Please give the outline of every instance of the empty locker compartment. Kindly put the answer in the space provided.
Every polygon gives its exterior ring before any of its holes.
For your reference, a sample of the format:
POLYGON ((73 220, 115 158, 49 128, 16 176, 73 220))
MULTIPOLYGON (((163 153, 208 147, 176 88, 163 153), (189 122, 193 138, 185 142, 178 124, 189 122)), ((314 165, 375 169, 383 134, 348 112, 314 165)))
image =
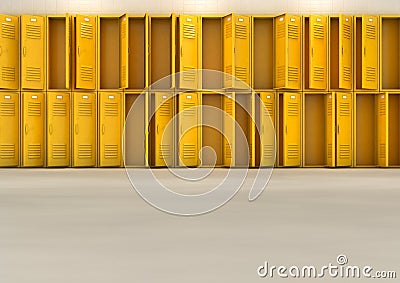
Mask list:
POLYGON ((22 167, 43 167, 45 164, 45 150, 44 152, 45 144, 45 94, 41 92, 22 92, 22 125, 21 129, 22 133, 22 147, 21 149, 22 167))
POLYGON ((363 15, 354 17, 354 70, 354 82, 355 90, 378 90, 379 86, 378 82, 379 76, 378 77, 379 67, 379 20, 378 16, 363 15))
POLYGON ((341 89, 346 90, 352 90, 353 86, 352 82, 353 66, 352 59, 353 61, 353 33, 352 16, 341 15, 329 17, 329 90, 337 90, 341 89))
POLYGON ((250 75, 251 67, 250 68, 251 57, 250 51, 251 45, 250 34, 251 30, 250 23, 250 17, 241 15, 231 14, 223 17, 223 69, 226 74, 224 80, 224 88, 245 89, 249 89, 250 85, 251 73, 250 75))
POLYGON ((217 93, 208 93, 204 92, 202 95, 202 131, 201 136, 202 138, 201 143, 203 150, 201 156, 201 165, 204 167, 214 167, 212 166, 220 167, 224 165, 223 153, 223 149, 222 145, 227 141, 224 141, 223 128, 223 105, 224 95, 217 93), (209 149, 204 149, 206 146, 209 149))
POLYGON ((235 93, 226 93, 223 97, 223 157, 223 165, 226 167, 235 167, 235 161, 236 145, 235 147, 236 137, 235 132, 236 128, 235 117, 236 113, 235 106, 235 93))
POLYGON ((21 20, 21 88, 26 89, 45 90, 45 17, 39 16, 22 15, 21 20))
POLYGON ((0 92, 0 167, 15 167, 19 165, 19 104, 19 93, 5 92, 0 92))
POLYGON ((277 104, 278 102, 278 112, 277 116, 278 120, 277 135, 278 144, 277 159, 277 165, 281 167, 297 167, 301 166, 302 157, 301 152, 302 145, 301 142, 302 110, 301 93, 293 92, 285 92, 283 93, 278 93, 277 104))
POLYGON ((236 122, 235 127, 235 144, 234 151, 235 161, 234 166, 239 167, 255 167, 255 146, 255 135, 253 135, 255 128, 255 123, 253 122, 254 112, 253 104, 254 98, 254 93, 243 93, 235 92, 235 118, 236 122))
POLYGON ((380 19, 380 77, 380 89, 387 91, 392 90, 396 90, 400 89, 400 17, 385 16, 381 16, 380 19))
POLYGON ((148 54, 149 50, 147 44, 148 42, 149 18, 147 14, 144 16, 129 16, 128 35, 128 81, 128 89, 138 91, 144 89, 148 86, 148 59, 149 55, 148 54))
POLYGON ((96 166, 96 152, 97 116, 96 108, 97 104, 97 94, 93 92, 74 92, 73 95, 72 112, 73 116, 72 121, 72 129, 73 133, 72 138, 72 151, 73 155, 72 162, 72 167, 92 167, 96 166))
POLYGON ((19 17, 15 16, 4 15, 0 15, 0 20, 2 27, 0 31, 0 39, 1 37, 0 46, 0 89, 10 89, 15 90, 19 89, 19 77, 20 73, 19 70, 20 58, 19 52, 20 48, 19 44, 20 40, 19 30, 19 17))
POLYGON ((335 105, 336 107, 335 111, 336 117, 336 154, 335 158, 337 167, 349 167, 353 165, 353 93, 344 93, 338 92, 335 93, 336 99, 335 105))
POLYGON ((176 18, 174 14, 170 16, 151 16, 149 19, 149 77, 149 83, 152 89, 157 89, 166 90, 175 87, 175 76, 170 75, 175 73, 175 50, 176 18))
POLYGON ((98 96, 99 106, 98 104, 99 125, 98 131, 99 139, 98 137, 99 147, 99 167, 120 167, 122 164, 122 130, 124 117, 123 114, 123 94, 120 92, 99 92, 98 96))
POLYGON ((70 90, 70 75, 71 71, 70 67, 71 63, 71 33, 72 25, 69 14, 64 16, 48 16, 47 19, 47 88, 49 91, 54 90, 70 90))
POLYGON ((127 87, 128 83, 128 74, 129 76, 128 63, 128 17, 126 14, 119 17, 105 16, 99 16, 98 21, 98 63, 99 69, 98 84, 98 89, 102 90, 113 89, 122 89, 127 87))
POLYGON ((73 27, 74 37, 73 35, 74 44, 73 44, 75 56, 73 72, 74 84, 73 82, 74 89, 91 90, 96 90, 97 66, 96 58, 97 38, 97 16, 77 15, 73 18, 73 27))
POLYGON ((304 90, 327 90, 328 88, 328 17, 319 15, 311 15, 303 18, 304 38, 303 47, 303 59, 304 65, 303 82, 304 90))
POLYGON ((177 23, 176 24, 178 31, 176 35, 176 44, 177 48, 176 61, 176 69, 180 74, 177 78, 177 87, 181 89, 195 90, 199 89, 199 80, 200 78, 198 70, 200 65, 199 39, 200 29, 200 17, 191 15, 180 15, 176 19, 177 23))
POLYGON ((174 137, 175 129, 173 118, 175 114, 175 100, 174 93, 170 92, 152 92, 150 95, 149 107, 150 105, 150 129, 149 133, 150 151, 149 149, 150 157, 150 165, 156 167, 175 166, 175 141, 174 137))
POLYGON ((389 97, 388 114, 389 118, 388 119, 388 144, 389 142, 388 149, 388 165, 392 167, 400 167, 400 93, 387 93, 389 97))
POLYGON ((203 72, 202 77, 202 81, 201 85, 202 89, 212 90, 223 89, 223 79, 222 75, 223 69, 223 54, 222 50, 223 44, 222 37, 223 39, 222 30, 222 19, 219 17, 202 17, 201 38, 201 51, 202 49, 201 58, 201 65, 203 70, 213 70, 208 72, 203 72))
POLYGON ((127 167, 144 167, 149 165, 148 160, 148 129, 149 125, 148 116, 148 93, 125 93, 125 114, 124 137, 124 165, 127 167))
POLYGON ((47 167, 66 167, 70 166, 70 97, 71 97, 70 93, 64 92, 47 92, 46 97, 46 116, 47 138, 46 144, 47 160, 47 167))

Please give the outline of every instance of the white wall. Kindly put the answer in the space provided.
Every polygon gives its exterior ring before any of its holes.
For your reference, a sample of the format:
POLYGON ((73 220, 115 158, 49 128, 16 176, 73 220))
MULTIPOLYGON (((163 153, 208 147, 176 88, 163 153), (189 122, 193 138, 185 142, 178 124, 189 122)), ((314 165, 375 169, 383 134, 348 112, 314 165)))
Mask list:
POLYGON ((283 12, 288 12, 305 14, 312 13, 342 13, 359 14, 363 13, 378 14, 400 14, 400 0, 147 0, 49 0, 0 0, 0 13, 13 14, 62 14, 67 12, 72 13, 86 13, 109 14, 127 12, 134 14, 141 14, 147 11, 150 13, 168 13, 172 12, 179 13, 214 14, 225 14, 231 12, 254 14, 277 14, 283 12))

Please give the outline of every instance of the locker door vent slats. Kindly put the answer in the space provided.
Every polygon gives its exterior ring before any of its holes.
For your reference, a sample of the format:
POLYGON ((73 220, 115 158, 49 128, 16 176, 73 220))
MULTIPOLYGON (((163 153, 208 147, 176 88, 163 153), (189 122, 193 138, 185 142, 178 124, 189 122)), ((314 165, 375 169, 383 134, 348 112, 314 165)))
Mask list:
POLYGON ((160 106, 158 110, 160 114, 160 116, 165 116, 169 117, 171 114, 171 108, 170 106, 171 102, 167 101, 168 102, 165 102, 160 106))
POLYGON ((105 144, 104 147, 104 158, 107 159, 117 159, 119 155, 118 145, 112 144, 105 144))
POLYGON ((93 26, 92 24, 82 23, 81 22, 81 27, 80 34, 81 38, 92 39, 93 39, 93 26))
POLYGON ((339 104, 340 112, 340 116, 350 116, 351 111, 351 107, 349 102, 343 102, 339 104))
POLYGON ((53 108, 52 115, 55 116, 66 116, 67 114, 67 104, 64 102, 56 102, 54 103, 53 104, 53 108))
POLYGON ((265 108, 268 110, 264 112, 264 114, 266 117, 274 115, 273 114, 274 106, 273 102, 264 102, 265 108))
POLYGON ((196 71, 194 67, 188 66, 184 66, 183 69, 184 73, 183 74, 183 79, 186 81, 194 81, 196 77, 196 71))
POLYGON ((343 66, 343 80, 347 81, 351 81, 351 67, 345 66, 343 66))
POLYGON ((263 152, 263 156, 265 159, 269 159, 273 158, 274 154, 273 155, 274 151, 274 146, 272 145, 264 145, 263 152))
POLYGON ((196 145, 192 144, 184 144, 183 147, 183 157, 186 159, 191 159, 195 158, 196 152, 196 145))
POLYGON ((292 24, 288 24, 288 37, 292 39, 298 39, 299 37, 299 32, 298 25, 292 24))
POLYGON ((84 81, 92 81, 93 79, 93 67, 91 66, 86 66, 82 65, 80 71, 81 69, 81 80, 84 81))
POLYGON ((81 159, 91 159, 92 157, 92 155, 93 149, 91 144, 79 144, 78 147, 78 158, 81 159))
POLYGON ((67 155, 67 145, 65 144, 53 144, 52 147, 52 158, 55 159, 65 159, 67 155))
POLYGON ((315 81, 319 81, 323 82, 325 77, 325 68, 323 67, 314 66, 313 69, 313 80, 315 81))
POLYGON ((0 102, 0 116, 15 116, 15 102, 0 102))
POLYGON ((345 144, 341 144, 340 146, 339 144, 339 157, 342 159, 349 159, 350 157, 350 145, 345 144))
POLYGON ((230 22, 226 24, 225 29, 225 38, 227 38, 227 39, 232 37, 232 23, 230 22))
POLYGON ((15 157, 16 150, 15 149, 15 144, 0 144, 0 159, 14 159, 15 157))
POLYGON ((384 159, 385 157, 386 159, 386 144, 380 144, 379 147, 379 157, 384 159))
POLYGON ((283 22, 279 22, 277 25, 277 38, 284 38, 285 36, 285 24, 283 22))
POLYGON ((288 66, 288 77, 289 81, 297 81, 299 76, 299 69, 298 67, 288 66))
POLYGON ((160 154, 159 158, 162 159, 168 159, 171 155, 171 146, 166 144, 161 144, 160 147, 160 154))
POLYGON ((366 69, 366 80, 369 81, 375 81, 376 75, 376 69, 375 67, 367 66, 366 69))
POLYGON ((2 38, 9 39, 15 39, 15 25, 6 23, 2 23, 2 38))
POLYGON ((314 38, 317 39, 324 39, 325 37, 325 29, 324 25, 320 24, 315 24, 313 25, 314 33, 314 38))
POLYGON ((245 67, 235 66, 235 74, 236 78, 241 80, 245 82, 247 81, 247 68, 245 67))
POLYGON ((228 141, 226 143, 226 150, 225 154, 227 159, 231 159, 232 157, 231 143, 230 145, 228 141))
POLYGON ((327 147, 328 153, 327 151, 328 158, 332 158, 332 145, 330 142, 327 147))
POLYGON ((41 102, 35 102, 29 101, 28 104, 28 116, 41 116, 41 102))
POLYGON ((245 25, 241 25, 243 24, 236 23, 235 28, 236 26, 236 34, 235 34, 238 39, 247 39, 247 26, 245 25))
POLYGON ((28 158, 31 159, 41 159, 41 145, 39 144, 29 144, 28 147, 28 158))
POLYGON ((118 103, 114 102, 105 102, 105 109, 104 107, 105 112, 105 116, 109 116, 113 117, 118 116, 119 112, 118 109, 119 111, 118 103))
POLYGON ((288 144, 288 150, 287 154, 288 154, 287 158, 290 159, 298 159, 299 155, 299 145, 295 144, 288 144))
POLYGON ((232 116, 233 114, 233 102, 231 100, 227 100, 229 101, 226 101, 225 110, 226 113, 232 116))
POLYGON ((290 102, 289 100, 288 105, 288 115, 291 116, 298 116, 299 114, 298 103, 296 102, 290 102))
POLYGON ((344 25, 343 26, 343 37, 346 39, 351 39, 351 25, 346 24, 344 25))
POLYGON ((379 115, 386 115, 386 105, 383 103, 379 103, 379 115))
POLYGON ((40 82, 41 80, 41 67, 37 67, 27 66, 26 69, 26 79, 27 81, 31 81, 40 82))
POLYGON ((5 81, 14 81, 16 77, 15 71, 15 67, 2 67, 2 80, 5 81))
POLYGON ((41 38, 41 26, 36 25, 32 25, 28 24, 26 27, 26 34, 27 38, 36 40, 40 40, 41 38))
POLYGON ((90 102, 80 102, 78 106, 78 112, 79 116, 92 116, 92 103, 90 102))
POLYGON ((366 37, 369 39, 375 40, 376 38, 376 29, 375 25, 368 25, 367 23, 366 28, 366 37))
POLYGON ((196 35, 196 29, 194 24, 190 24, 184 23, 183 26, 183 37, 189 39, 195 39, 196 35))
POLYGON ((193 108, 197 105, 196 104, 195 102, 184 102, 183 105, 183 111, 184 109, 183 114, 185 116, 194 116, 196 113, 196 108, 193 108))

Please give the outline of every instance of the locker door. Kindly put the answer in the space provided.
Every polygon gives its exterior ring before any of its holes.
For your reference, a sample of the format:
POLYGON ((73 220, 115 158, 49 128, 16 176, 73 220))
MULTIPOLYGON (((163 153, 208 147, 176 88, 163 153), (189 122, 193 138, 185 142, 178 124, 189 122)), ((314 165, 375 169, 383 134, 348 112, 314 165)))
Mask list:
POLYGON ((235 39, 233 53, 234 51, 234 75, 237 79, 242 81, 235 85, 239 88, 247 88, 243 83, 250 85, 250 17, 248 16, 235 15, 234 19, 235 21, 235 39))
POLYGON ((287 79, 287 88, 294 89, 301 89, 301 16, 291 16, 293 15, 287 17, 286 22, 287 20, 287 25, 288 33, 287 31, 288 43, 288 59, 287 79))
POLYGON ((180 93, 179 96, 179 111, 181 112, 179 116, 179 154, 180 158, 179 165, 182 166, 199 166, 199 156, 198 158, 199 150, 198 142, 199 134, 198 122, 199 117, 199 113, 198 109, 199 103, 199 97, 198 93, 180 93))
POLYGON ((92 16, 76 15, 76 88, 81 89, 95 89, 96 75, 96 16, 92 16))
POLYGON ((223 97, 223 108, 224 112, 223 131, 224 136, 223 145, 223 152, 224 166, 235 166, 235 94, 231 93, 223 97))
POLYGON ((18 17, 5 15, 0 15, 1 28, 0 33, 0 76, 0 88, 9 89, 19 89, 19 24, 18 17))
POLYGON ((198 78, 197 74, 198 64, 198 53, 199 21, 199 17, 197 16, 180 15, 179 17, 180 57, 180 88, 187 89, 197 89, 198 85, 198 78))
POLYGON ((19 93, 1 93, 0 96, 0 167, 18 166, 19 160, 19 93))
POLYGON ((31 167, 39 167, 44 166, 44 97, 44 93, 32 93, 26 92, 22 94, 23 122, 23 132, 22 151, 23 157, 22 166, 31 167))
POLYGON ((309 47, 310 45, 309 63, 310 67, 309 84, 310 89, 326 89, 327 87, 327 24, 327 16, 315 16, 311 15, 309 18, 310 28, 309 47))
POLYGON ((284 128, 283 143, 283 147, 284 161, 283 166, 301 166, 301 157, 300 153, 301 143, 301 95, 298 93, 284 93, 283 100, 284 105, 283 106, 284 110, 283 123, 284 128))
POLYGON ((48 92, 47 95, 47 167, 58 167, 63 166, 65 167, 70 165, 70 93, 56 93, 48 92))
POLYGON ((71 31, 72 29, 71 24, 72 26, 70 15, 66 14, 65 22, 66 30, 65 35, 66 33, 66 38, 65 40, 66 46, 65 50, 66 54, 65 61, 66 59, 65 67, 66 65, 66 73, 65 71, 66 79, 66 83, 65 87, 66 89, 70 89, 70 84, 71 70, 70 65, 71 67, 71 49, 72 43, 71 31))
POLYGON ((275 61, 274 84, 274 88, 281 88, 285 87, 286 83, 287 56, 287 34, 286 21, 287 15, 282 15, 274 19, 275 35, 275 54, 276 52, 275 61))
POLYGON ((87 167, 96 165, 96 93, 74 93, 73 96, 73 167, 87 167))
POLYGON ((341 15, 339 19, 339 48, 341 49, 339 52, 339 88, 344 89, 352 89, 352 29, 352 17, 350 16, 341 15))
POLYGON ((263 104, 260 104, 260 119, 261 117, 260 142, 261 155, 260 162, 261 162, 260 166, 265 166, 270 167, 274 166, 275 160, 275 131, 274 127, 275 123, 275 94, 266 92, 260 93, 260 98, 263 104))
POLYGON ((378 25, 378 16, 362 16, 362 46, 363 50, 362 67, 362 87, 366 89, 378 89, 378 25))
POLYGON ((155 146, 155 166, 173 166, 173 154, 174 150, 173 143, 173 134, 174 130, 172 125, 167 126, 173 117, 174 110, 173 95, 169 93, 155 93, 155 105, 156 109, 155 116, 156 129, 155 146))
POLYGON ((119 87, 123 89, 128 88, 129 75, 128 60, 129 56, 128 52, 129 32, 129 25, 128 14, 125 14, 119 18, 120 41, 120 80, 119 87))
POLYGON ((337 114, 336 121, 337 126, 336 135, 336 158, 338 167, 347 166, 352 166, 352 93, 336 93, 336 110, 337 114))
POLYGON ((326 165, 330 167, 335 167, 335 151, 336 141, 335 143, 336 136, 335 131, 336 133, 336 119, 335 94, 331 93, 325 96, 325 104, 326 126, 326 130, 325 134, 326 136, 325 153, 326 165))
POLYGON ((22 29, 21 27, 22 52, 21 56, 22 82, 21 88, 26 89, 44 89, 45 67, 45 36, 44 38, 45 30, 45 24, 44 17, 38 16, 34 16, 22 15, 21 17, 22 29))
POLYGON ((234 31, 232 23, 234 15, 233 14, 226 16, 223 20, 223 57, 223 63, 224 71, 227 75, 224 76, 224 85, 226 89, 232 87, 232 76, 234 76, 233 67, 235 63, 233 53, 234 55, 234 47, 233 43, 234 31))
POLYGON ((389 143, 389 134, 388 136, 389 128, 389 96, 386 92, 385 94, 378 94, 377 97, 378 113, 377 124, 378 130, 377 128, 378 134, 378 165, 382 167, 389 167, 389 147, 388 149, 389 143))

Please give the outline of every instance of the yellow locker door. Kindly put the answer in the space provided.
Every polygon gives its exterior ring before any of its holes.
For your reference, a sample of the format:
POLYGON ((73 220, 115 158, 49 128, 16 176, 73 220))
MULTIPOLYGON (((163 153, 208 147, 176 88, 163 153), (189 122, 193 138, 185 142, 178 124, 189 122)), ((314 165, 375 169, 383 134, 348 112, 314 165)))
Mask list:
POLYGON ((199 16, 179 15, 179 27, 180 35, 179 33, 180 43, 180 88, 185 89, 197 89, 198 85, 198 76, 197 72, 198 66, 198 49, 199 27, 199 16))
POLYGON ((280 16, 279 16, 274 19, 275 35, 275 52, 276 54, 274 58, 275 62, 274 83, 274 88, 282 88, 286 86, 286 80, 287 58, 287 37, 286 18, 289 16, 285 14, 280 16))
POLYGON ((378 16, 362 16, 362 46, 363 50, 362 67, 362 88, 369 89, 378 89, 378 16))
POLYGON ((99 140, 100 146, 100 166, 120 166, 122 153, 121 149, 122 145, 122 93, 100 93, 99 97, 100 111, 99 115, 100 123, 100 136, 99 140))
POLYGON ((227 73, 224 77, 224 88, 228 88, 232 87, 232 76, 234 76, 233 68, 234 64, 234 58, 233 53, 234 55, 233 34, 234 32, 232 22, 234 17, 233 13, 229 15, 224 17, 223 20, 223 61, 224 73, 227 73))
POLYGON ((389 155, 388 157, 389 151, 389 96, 387 92, 383 94, 377 94, 378 115, 377 122, 378 130, 377 128, 378 134, 378 165, 382 167, 389 167, 389 155))
POLYGON ((18 17, 5 15, 0 15, 1 28, 0 33, 0 73, 0 88, 7 89, 19 89, 19 24, 18 17))
POLYGON ((345 15, 340 15, 339 20, 339 46, 340 50, 339 59, 339 88, 344 89, 348 89, 348 90, 352 89, 352 28, 352 17, 345 15))
POLYGON ((0 96, 0 167, 5 167, 18 166, 19 162, 19 93, 1 93, 0 96))
POLYGON ((173 156, 174 150, 173 141, 174 143, 173 137, 174 129, 171 121, 173 117, 174 111, 173 95, 170 93, 155 93, 155 105, 156 109, 155 116, 156 129, 155 138, 155 166, 173 166, 173 156))
POLYGON ((261 92, 260 95, 260 99, 262 103, 260 103, 260 116, 261 120, 260 129, 260 147, 261 151, 260 166, 274 167, 275 162, 275 127, 274 129, 275 121, 275 93, 261 92))
POLYGON ((44 97, 44 93, 34 93, 26 92, 22 93, 23 125, 22 132, 23 130, 22 151, 22 166, 29 167, 39 167, 44 166, 44 103, 45 105, 44 97))
POLYGON ((198 122, 199 116, 199 112, 198 108, 199 104, 199 97, 198 93, 180 93, 179 96, 179 153, 180 158, 179 163, 180 166, 199 166, 199 148, 198 144, 199 132, 198 122))
POLYGON ((287 24, 288 50, 287 58, 288 56, 287 63, 287 88, 294 89, 301 89, 301 16, 293 16, 291 15, 286 18, 287 24))
POLYGON ((325 136, 326 134, 325 153, 326 165, 330 167, 335 167, 335 157, 336 141, 335 143, 336 135, 336 120, 335 93, 330 93, 325 96, 325 109, 326 121, 326 125, 325 136))
POLYGON ((66 70, 65 74, 66 76, 65 87, 66 89, 70 89, 71 67, 70 69, 71 63, 71 51, 72 41, 71 32, 72 28, 71 25, 72 25, 70 16, 66 13, 65 24, 66 29, 65 36, 66 34, 65 45, 66 43, 65 52, 65 56, 66 64, 65 62, 66 70))
POLYGON ((327 89, 327 23, 327 16, 318 16, 312 15, 309 17, 310 29, 309 44, 310 48, 309 61, 310 70, 309 79, 309 87, 312 89, 327 89))
POLYGON ((223 127, 224 140, 223 141, 223 154, 224 166, 235 166, 235 98, 235 94, 231 93, 223 97, 223 108, 224 112, 223 127))
POLYGON ((70 165, 70 93, 60 93, 48 92, 47 95, 47 142, 47 167, 66 167, 70 165))
POLYGON ((76 15, 76 88, 81 89, 95 89, 96 85, 96 20, 96 16, 92 16, 76 15))
POLYGON ((284 111, 283 122, 284 129, 283 142, 283 147, 284 161, 283 166, 301 166, 301 156, 300 152, 301 146, 301 94, 297 93, 284 93, 283 100, 284 105, 283 106, 284 111))
POLYGON ((73 167, 88 167, 96 165, 96 93, 73 93, 73 167))
POLYGON ((235 23, 235 29, 234 56, 234 75, 237 80, 235 87, 240 88, 248 88, 250 85, 250 22, 250 16, 235 15, 234 19, 235 23))
POLYGON ((128 60, 129 56, 128 52, 129 32, 129 21, 128 14, 125 14, 119 18, 120 41, 120 55, 119 53, 120 59, 120 78, 119 87, 122 89, 128 88, 129 75, 128 60))
POLYGON ((21 18, 22 29, 21 27, 22 52, 21 56, 22 82, 21 88, 25 89, 44 89, 45 75, 45 22, 44 17, 36 16, 22 15, 21 18))
POLYGON ((336 164, 338 167, 351 166, 352 164, 352 93, 336 93, 336 111, 337 115, 336 120, 337 127, 336 134, 336 164))

